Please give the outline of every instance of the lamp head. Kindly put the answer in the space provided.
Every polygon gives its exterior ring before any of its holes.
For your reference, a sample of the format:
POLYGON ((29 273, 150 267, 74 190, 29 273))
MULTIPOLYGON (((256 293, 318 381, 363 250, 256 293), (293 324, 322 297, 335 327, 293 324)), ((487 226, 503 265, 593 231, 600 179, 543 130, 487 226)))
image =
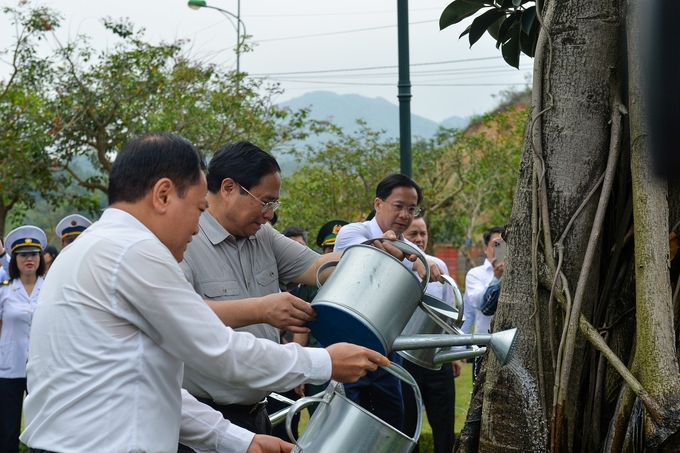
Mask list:
POLYGON ((196 10, 197 10, 203 7, 206 7, 207 5, 206 1, 202 0, 189 0, 188 3, 189 8, 196 10))

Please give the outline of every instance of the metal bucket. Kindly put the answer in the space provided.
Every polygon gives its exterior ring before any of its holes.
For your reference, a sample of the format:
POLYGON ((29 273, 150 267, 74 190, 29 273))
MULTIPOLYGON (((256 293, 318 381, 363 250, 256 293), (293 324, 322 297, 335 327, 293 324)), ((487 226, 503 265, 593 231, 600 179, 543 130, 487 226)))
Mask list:
POLYGON ((392 342, 402 331, 416 309, 429 279, 429 268, 423 255, 417 250, 402 241, 389 241, 390 244, 406 253, 415 254, 424 264, 428 272, 428 278, 421 282, 416 276, 413 271, 391 255, 377 248, 362 244, 354 245, 347 248, 339 261, 326 263, 319 268, 319 273, 326 268, 336 264, 336 268, 323 285, 311 304, 317 314, 316 320, 306 324, 321 345, 329 345, 340 342, 347 342, 357 344, 384 354, 390 353, 392 342))
MULTIPOLYGON (((291 407, 286 420, 286 426, 290 439, 297 444, 293 449, 292 453, 380 453, 384 452, 397 453, 410 453, 417 444, 422 425, 422 410, 418 410, 418 421, 414 437, 410 438, 348 399, 337 389, 338 383, 332 380, 323 398, 308 397, 300 399, 291 407), (297 441, 292 434, 291 424, 294 413, 315 402, 321 402, 297 441)), ((393 363, 388 367, 383 368, 412 386, 418 407, 422 406, 421 394, 413 377, 404 369, 393 363)))

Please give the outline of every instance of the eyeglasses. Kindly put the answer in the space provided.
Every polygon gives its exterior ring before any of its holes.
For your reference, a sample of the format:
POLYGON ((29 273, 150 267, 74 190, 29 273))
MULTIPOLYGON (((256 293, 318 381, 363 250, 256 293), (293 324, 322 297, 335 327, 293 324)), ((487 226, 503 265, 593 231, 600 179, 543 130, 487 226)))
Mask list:
POLYGON ((416 206, 407 206, 402 203, 395 203, 382 199, 382 200, 390 205, 394 211, 399 212, 405 210, 409 215, 414 217, 418 215, 422 212, 420 207, 416 206))
POLYGON ((21 257, 25 259, 30 257, 31 258, 38 258, 39 254, 38 252, 19 252, 21 253, 17 253, 17 257, 21 257))
POLYGON ((249 195, 262 204, 262 211, 261 211, 263 214, 269 210, 275 211, 280 207, 281 203, 280 201, 265 202, 261 200, 257 197, 255 196, 242 186, 239 183, 239 187, 243 190, 249 195))

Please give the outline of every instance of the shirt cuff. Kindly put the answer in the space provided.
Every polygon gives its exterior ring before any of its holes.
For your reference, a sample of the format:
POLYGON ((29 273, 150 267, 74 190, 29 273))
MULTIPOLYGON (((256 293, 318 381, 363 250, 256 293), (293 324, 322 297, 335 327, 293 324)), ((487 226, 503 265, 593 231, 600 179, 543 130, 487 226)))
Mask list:
POLYGON ((310 348, 308 347, 304 350, 309 354, 311 362, 311 370, 309 378, 307 382, 314 384, 322 384, 331 379, 332 369, 332 362, 329 353, 323 348, 310 348))

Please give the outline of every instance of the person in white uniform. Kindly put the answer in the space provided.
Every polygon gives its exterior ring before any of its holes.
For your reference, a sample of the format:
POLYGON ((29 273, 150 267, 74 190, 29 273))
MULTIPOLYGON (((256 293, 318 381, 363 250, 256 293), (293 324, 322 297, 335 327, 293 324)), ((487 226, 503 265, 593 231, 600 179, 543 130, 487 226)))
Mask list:
POLYGON ((109 207, 100 218, 60 254, 42 288, 34 318, 27 369, 28 395, 24 403, 25 429, 20 439, 33 450, 56 452, 84 451, 101 452, 169 452, 175 450, 179 440, 200 451, 263 453, 289 452, 293 445, 271 436, 257 435, 234 425, 181 389, 184 363, 211 377, 249 388, 291 389, 303 382, 352 381, 388 360, 380 354, 354 345, 340 344, 324 349, 307 349, 295 344, 281 345, 227 328, 185 279, 179 265, 187 245, 198 230, 199 215, 207 208, 206 187, 202 158, 190 142, 172 133, 155 133, 133 139, 120 150, 109 175, 109 207))
POLYGON ((63 218, 57 225, 55 229, 56 235, 61 238, 61 244, 62 250, 70 244, 92 224, 90 220, 78 214, 72 214, 63 218))
POLYGON ((26 365, 33 314, 37 304, 38 295, 42 287, 45 265, 42 254, 47 242, 45 232, 36 226, 26 225, 12 230, 5 239, 11 259, 8 266, 9 279, 2 282, 0 289, 0 453, 18 453, 23 398, 26 390, 26 365))

